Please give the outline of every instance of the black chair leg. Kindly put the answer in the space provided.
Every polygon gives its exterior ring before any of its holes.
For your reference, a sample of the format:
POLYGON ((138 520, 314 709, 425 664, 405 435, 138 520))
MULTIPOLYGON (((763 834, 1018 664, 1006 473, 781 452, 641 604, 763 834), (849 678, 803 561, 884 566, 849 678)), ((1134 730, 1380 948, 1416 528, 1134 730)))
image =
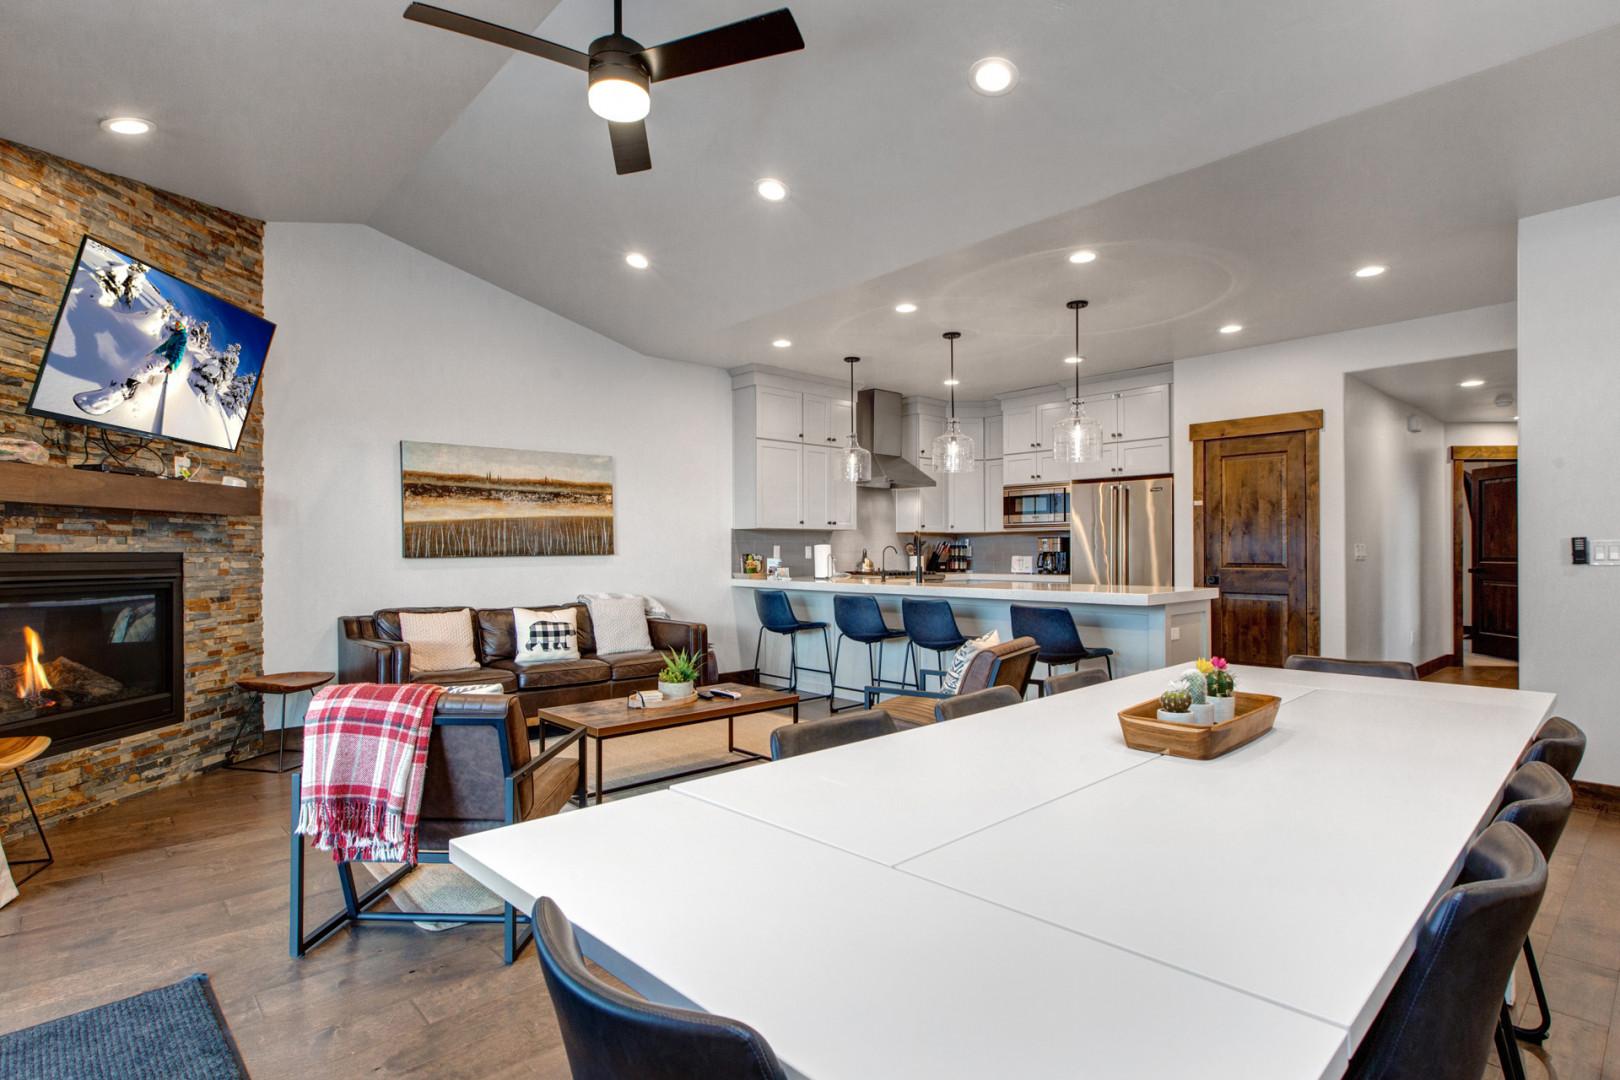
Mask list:
POLYGON ((1550 1008, 1531 942, 1526 938, 1523 948, 1540 1016, 1540 1022, 1536 1027, 1528 1028, 1514 1026, 1511 1031, 1516 1038, 1537 1045, 1544 1043, 1550 1032, 1550 1008))
POLYGON ((20 885, 47 869, 55 860, 19 768, 14 768, 13 773, 16 782, 22 794, 36 833, 41 843, 44 853, 42 858, 22 859, 9 859, 9 866, 29 866, 33 867, 24 877, 14 880, 14 884, 20 885))
POLYGON ((1526 1080, 1524 1066, 1517 1042, 1513 1036, 1513 1025, 1508 1006, 1504 1000, 1501 1008, 1499 1020, 1495 1033, 1495 1041, 1498 1058, 1505 1080, 1526 1080))

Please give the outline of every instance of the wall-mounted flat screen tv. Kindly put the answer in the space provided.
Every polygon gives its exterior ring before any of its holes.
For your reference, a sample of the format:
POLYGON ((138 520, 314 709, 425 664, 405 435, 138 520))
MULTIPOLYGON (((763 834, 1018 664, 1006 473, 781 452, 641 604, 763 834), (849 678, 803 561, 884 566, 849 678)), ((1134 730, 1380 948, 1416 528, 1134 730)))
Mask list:
POLYGON ((250 412, 275 325, 208 292, 87 236, 82 242, 27 408, 31 414, 235 451, 250 412))

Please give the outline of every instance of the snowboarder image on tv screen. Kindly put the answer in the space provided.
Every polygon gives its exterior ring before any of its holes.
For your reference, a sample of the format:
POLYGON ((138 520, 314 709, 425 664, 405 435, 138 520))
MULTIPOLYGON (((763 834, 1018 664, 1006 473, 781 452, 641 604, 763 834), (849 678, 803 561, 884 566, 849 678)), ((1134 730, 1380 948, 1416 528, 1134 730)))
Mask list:
POLYGON ((132 399, 143 390, 159 386, 166 381, 167 375, 178 367, 185 354, 188 342, 188 321, 182 316, 176 316, 168 325, 169 336, 141 360, 125 379, 114 382, 107 387, 75 394, 73 399, 76 405, 87 414, 99 416, 132 399))

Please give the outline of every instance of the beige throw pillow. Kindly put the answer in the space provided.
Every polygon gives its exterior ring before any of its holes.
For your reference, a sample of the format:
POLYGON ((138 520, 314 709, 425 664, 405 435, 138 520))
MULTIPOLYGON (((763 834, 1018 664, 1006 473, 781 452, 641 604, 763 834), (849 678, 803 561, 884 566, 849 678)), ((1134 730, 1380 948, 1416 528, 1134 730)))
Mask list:
POLYGON ((639 595, 626 597, 593 597, 586 600, 595 634, 597 655, 651 651, 652 647, 643 598, 639 595))
POLYGON ((513 608, 516 651, 515 660, 519 663, 528 663, 580 659, 578 632, 575 615, 577 609, 567 608, 550 611, 513 608))
POLYGON ((411 646, 411 669, 415 672, 445 671, 479 666, 474 649, 472 612, 470 608, 444 612, 399 612, 401 638, 411 646))

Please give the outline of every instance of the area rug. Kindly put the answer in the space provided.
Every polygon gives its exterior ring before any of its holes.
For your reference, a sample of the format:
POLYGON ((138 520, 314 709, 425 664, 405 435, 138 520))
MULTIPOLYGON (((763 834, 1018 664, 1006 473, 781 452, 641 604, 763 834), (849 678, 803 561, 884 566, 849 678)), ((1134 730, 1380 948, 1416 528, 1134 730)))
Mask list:
POLYGON ((205 975, 193 974, 180 982, 0 1036, 0 1076, 10 1080, 247 1080, 248 1076, 205 975))

